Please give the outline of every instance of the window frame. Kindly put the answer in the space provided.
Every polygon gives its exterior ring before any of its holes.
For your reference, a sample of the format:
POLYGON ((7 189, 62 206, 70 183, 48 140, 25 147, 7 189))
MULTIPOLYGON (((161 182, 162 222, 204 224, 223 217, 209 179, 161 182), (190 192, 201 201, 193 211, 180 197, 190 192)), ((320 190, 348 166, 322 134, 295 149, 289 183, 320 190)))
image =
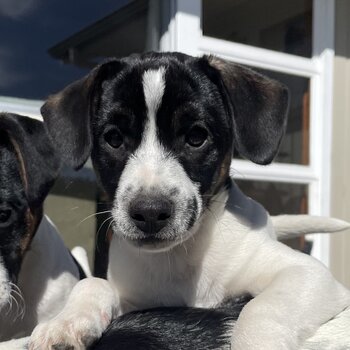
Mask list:
MULTIPOLYGON (((201 26, 202 0, 166 0, 161 2, 161 20, 162 28, 160 32, 159 47, 160 51, 179 51, 194 55, 200 55, 206 53, 213 53, 236 62, 274 71, 310 78, 310 165, 301 165, 278 163, 265 167, 258 166, 244 160, 234 160, 232 171, 237 179, 278 182, 303 183, 308 185, 309 192, 308 205, 310 215, 330 215, 330 192, 332 129, 334 34, 335 0, 313 0, 313 54, 311 59, 251 46, 203 36, 201 26)), ((0 97, 0 110, 23 114, 40 120, 40 109, 43 101, 22 99, 7 97, 0 97)), ((325 265, 329 266, 330 240, 328 235, 314 235, 310 237, 313 241, 312 255, 322 261, 325 265)), ((155 6, 156 0, 150 0, 150 7, 155 6)))
MULTIPOLYGON (((202 0, 168 0, 170 13, 168 27, 163 30, 163 34, 160 39, 160 51, 179 51, 192 55, 215 54, 229 60, 259 68, 310 78, 310 142, 309 146, 310 160, 310 165, 299 165, 283 163, 275 163, 266 167, 261 167, 244 160, 234 160, 232 167, 232 172, 237 179, 278 182, 301 183, 308 185, 308 212, 312 215, 330 215, 330 194, 332 127, 334 39, 334 28, 335 4, 334 0, 313 0, 313 27, 312 40, 313 44, 312 57, 307 58, 214 38, 203 36, 201 26, 202 0)), ((330 247, 329 235, 316 234, 309 237, 313 242, 312 255, 322 261, 325 265, 329 267, 330 247)))

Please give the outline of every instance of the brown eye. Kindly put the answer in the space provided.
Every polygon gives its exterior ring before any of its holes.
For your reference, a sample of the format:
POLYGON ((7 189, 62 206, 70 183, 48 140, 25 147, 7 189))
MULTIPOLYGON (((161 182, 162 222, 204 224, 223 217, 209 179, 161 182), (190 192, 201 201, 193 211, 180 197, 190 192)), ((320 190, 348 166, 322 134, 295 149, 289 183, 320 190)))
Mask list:
POLYGON ((117 149, 118 148, 122 145, 123 141, 123 137, 122 136, 117 129, 112 129, 108 131, 107 131, 104 136, 105 141, 113 148, 117 149))
POLYGON ((198 126, 195 126, 187 133, 186 138, 186 143, 193 147, 199 148, 200 147, 204 144, 208 137, 208 133, 207 130, 202 127, 198 126))
POLYGON ((6 222, 10 219, 11 215, 11 212, 12 214, 11 210, 7 209, 3 210, 0 210, 0 225, 3 224, 8 223, 6 222))

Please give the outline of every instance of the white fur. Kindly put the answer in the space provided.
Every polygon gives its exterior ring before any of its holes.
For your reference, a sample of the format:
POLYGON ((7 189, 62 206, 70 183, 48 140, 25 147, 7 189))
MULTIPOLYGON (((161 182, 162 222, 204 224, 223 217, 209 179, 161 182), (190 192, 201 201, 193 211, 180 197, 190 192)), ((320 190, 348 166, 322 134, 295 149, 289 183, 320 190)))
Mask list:
MULTIPOLYGON (((70 319, 77 328, 80 321, 74 322, 88 306, 90 310, 96 309, 96 314, 90 313, 89 328, 85 328, 87 339, 92 339, 102 329, 101 312, 110 312, 111 308, 115 308, 118 314, 148 307, 185 305, 201 307, 211 307, 222 301, 224 297, 249 292, 255 297, 243 310, 234 328, 233 345, 234 350, 267 349, 299 349, 305 339, 309 337, 319 328, 313 339, 321 339, 328 336, 332 325, 320 327, 350 305, 350 292, 332 278, 329 272, 321 263, 274 240, 273 226, 267 213, 263 207, 241 193, 234 185, 230 193, 222 192, 212 206, 211 211, 215 216, 204 213, 199 228, 192 238, 166 252, 152 253, 135 248, 125 241, 114 237, 111 244, 108 278, 110 283, 108 286, 97 279, 91 279, 88 289, 79 288, 80 294, 76 293, 70 297, 65 311, 59 316, 60 320, 70 319), (111 305, 107 302, 90 298, 91 287, 96 295, 114 290, 116 303, 111 305), (105 304, 101 310, 96 307, 105 304), (226 202, 226 207, 221 203, 226 202)), ((32 339, 33 350, 44 338, 47 343, 54 342, 65 321, 61 321, 51 329, 46 327, 35 330, 32 339)), ((74 343, 79 343, 80 332, 66 336, 61 332, 58 339, 74 343)), ((332 338, 327 341, 337 345, 337 339, 332 338)), ((342 341, 350 343, 350 333, 347 339, 343 337, 342 341)))
MULTIPOLYGON (((139 237, 139 232, 135 232, 135 227, 130 221, 128 210, 131 201, 136 198, 139 194, 154 195, 161 195, 173 201, 175 207, 172 228, 168 231, 169 238, 175 237, 179 240, 186 240, 187 226, 192 213, 188 211, 187 204, 189 199, 195 198, 198 206, 196 220, 201 213, 202 203, 197 184, 193 183, 189 178, 181 165, 170 153, 165 150, 157 139, 156 114, 161 102, 164 91, 164 67, 157 70, 149 70, 144 73, 143 78, 143 86, 147 110, 147 119, 143 136, 140 146, 130 158, 127 163, 120 179, 112 213, 114 218, 115 230, 120 237, 132 240, 139 237), (171 194, 173 189, 177 189, 176 194, 171 194), (181 182, 181 187, 177 186, 181 182), (176 226, 176 232, 173 231, 176 226)), ((179 242, 174 240, 173 245, 179 242)), ((164 247, 160 246, 157 248, 161 249, 164 247)))
POLYGON ((270 216, 278 239, 288 239, 292 238, 299 237, 304 234, 323 233, 328 233, 341 231, 349 228, 350 224, 342 220, 333 218, 312 216, 308 215, 280 215, 276 216, 270 216))
MULTIPOLYGON (((20 317, 16 317, 18 313, 15 301, 12 304, 12 311, 10 312, 5 308, 0 311, 0 341, 2 341, 17 337, 29 335, 36 325, 41 322, 45 322, 49 320, 61 311, 73 287, 79 281, 79 272, 68 250, 65 246, 54 225, 46 216, 44 216, 34 237, 29 251, 25 255, 18 278, 18 286, 22 294, 25 305, 25 313, 20 317)), ((17 298, 17 302, 20 306, 20 298, 17 298)), ((0 275, 2 270, 0 263, 0 275)))
POLYGON ((6 308, 9 308, 11 304, 10 305, 11 301, 10 299, 11 295, 11 289, 9 283, 8 275, 3 263, 2 258, 0 255, 0 314, 6 311, 6 308))
POLYGON ((0 350, 22 350, 27 349, 28 343, 30 339, 29 337, 24 337, 26 338, 21 338, 3 342, 0 343, 0 350))
POLYGON ((87 278, 88 277, 92 277, 92 275, 89 264, 88 259, 87 253, 85 249, 79 246, 77 246, 73 248, 71 252, 73 256, 81 267, 87 278))

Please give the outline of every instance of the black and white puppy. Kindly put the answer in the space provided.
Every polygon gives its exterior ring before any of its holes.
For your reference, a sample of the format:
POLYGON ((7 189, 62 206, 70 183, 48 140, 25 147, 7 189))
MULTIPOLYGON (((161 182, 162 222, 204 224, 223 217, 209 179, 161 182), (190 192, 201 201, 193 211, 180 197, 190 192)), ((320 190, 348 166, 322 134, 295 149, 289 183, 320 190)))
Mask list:
MULTIPOLYGON (((43 213, 43 203, 58 174, 60 166, 60 161, 49 140, 42 122, 26 117, 13 114, 0 113, 0 342, 14 338, 30 335, 35 326, 41 322, 47 321, 61 311, 73 286, 78 282, 80 276, 78 268, 51 221, 43 213)), ((0 348, 11 349, 10 343, 0 343, 0 348)))
MULTIPOLYGON (((94 69, 91 74, 50 98, 41 110, 49 132, 68 162, 75 167, 81 166, 90 155, 102 185, 114 204, 111 212, 114 232, 109 255, 108 282, 98 279, 87 279, 77 284, 62 312, 52 320, 37 327, 31 336, 31 349, 45 349, 61 343, 83 349, 99 337, 114 315, 159 306, 215 307, 228 297, 249 293, 255 297, 243 309, 234 328, 231 343, 235 350, 271 349, 296 349, 323 324, 350 305, 350 292, 337 282, 322 264, 310 257, 295 251, 278 242, 272 220, 262 206, 243 195, 230 178, 229 171, 234 147, 246 158, 258 164, 269 164, 276 154, 285 130, 288 104, 288 91, 284 86, 247 68, 213 57, 196 58, 177 53, 150 53, 107 62, 94 69)), ((293 219, 286 217, 281 227, 293 226, 293 219)))

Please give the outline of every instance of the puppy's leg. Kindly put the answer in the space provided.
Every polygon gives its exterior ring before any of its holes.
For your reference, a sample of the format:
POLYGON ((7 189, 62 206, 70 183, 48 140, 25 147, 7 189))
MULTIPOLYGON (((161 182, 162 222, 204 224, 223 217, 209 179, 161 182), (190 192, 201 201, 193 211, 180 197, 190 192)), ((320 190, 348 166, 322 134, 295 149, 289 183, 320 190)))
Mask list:
POLYGON ((349 307, 338 315, 333 319, 329 321, 322 325, 312 337, 307 339, 306 343, 302 345, 302 350, 343 350, 350 349, 350 307, 349 307))
POLYGON ((299 349, 305 340, 313 334, 319 327, 350 305, 350 292, 335 280, 327 269, 317 261, 303 254, 279 247, 278 250, 269 249, 269 254, 264 254, 266 265, 263 261, 261 256, 259 257, 260 265, 255 261, 253 266, 248 267, 247 274, 254 278, 255 292, 256 297, 245 306, 240 315, 234 329, 231 347, 235 350, 256 350, 260 349, 279 350, 286 349, 290 350, 299 349))
POLYGON ((31 336, 29 349, 50 349, 54 346, 62 345, 76 349, 84 349, 100 337, 118 311, 119 307, 119 299, 115 292, 112 288, 108 281, 97 278, 88 278, 81 281, 74 287, 64 308, 55 318, 45 323, 39 324, 34 330, 31 336))

